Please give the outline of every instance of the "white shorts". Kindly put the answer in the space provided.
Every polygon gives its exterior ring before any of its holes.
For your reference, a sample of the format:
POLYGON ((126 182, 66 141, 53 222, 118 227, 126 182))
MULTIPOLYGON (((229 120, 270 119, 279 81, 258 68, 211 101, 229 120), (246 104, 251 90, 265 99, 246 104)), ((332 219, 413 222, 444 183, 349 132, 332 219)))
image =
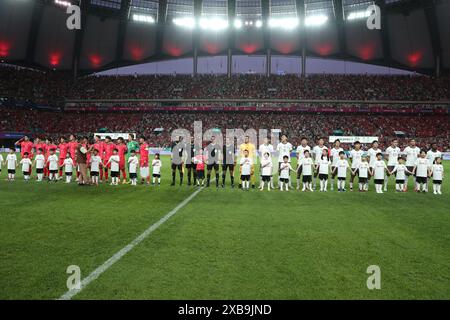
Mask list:
POLYGON ((140 176, 143 178, 147 178, 149 175, 149 167, 140 167, 140 176))

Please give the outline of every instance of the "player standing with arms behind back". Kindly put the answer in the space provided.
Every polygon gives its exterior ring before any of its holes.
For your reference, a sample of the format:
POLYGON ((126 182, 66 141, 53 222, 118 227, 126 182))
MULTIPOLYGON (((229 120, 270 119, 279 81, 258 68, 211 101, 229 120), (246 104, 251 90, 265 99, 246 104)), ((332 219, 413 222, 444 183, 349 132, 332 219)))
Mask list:
POLYGON ((398 159, 401 153, 401 151, 399 147, 398 146, 398 141, 397 139, 393 139, 390 146, 386 149, 386 154, 388 163, 387 164, 388 172, 385 178, 384 186, 384 190, 386 193, 388 184, 389 177, 394 168, 398 165, 398 159))
MULTIPOLYGON (((406 162, 405 164, 409 172, 412 172, 414 168, 415 164, 420 153, 420 148, 416 146, 416 142, 414 138, 409 141, 409 146, 406 147, 403 151, 403 155, 406 156, 406 162)), ((415 189, 416 181, 415 176, 412 174, 407 172, 407 177, 404 189, 404 191, 407 191, 408 182, 410 177, 413 177, 413 184, 415 189)))
POLYGON ((377 140, 373 141, 371 147, 368 151, 369 162, 369 166, 370 170, 369 171, 371 175, 372 176, 373 176, 374 170, 374 166, 377 160, 377 155, 378 153, 382 153, 381 149, 379 149, 379 145, 377 140))
MULTIPOLYGON (((302 137, 301 140, 301 144, 296 149, 297 159, 297 163, 298 165, 305 156, 305 152, 306 150, 311 153, 311 149, 309 145, 308 146, 308 141, 306 137, 302 137)), ((300 188, 300 180, 302 173, 303 166, 297 166, 297 190, 301 189, 300 188)))
MULTIPOLYGON (((322 155, 324 149, 327 150, 329 149, 324 145, 324 140, 323 138, 319 138, 318 140, 318 144, 313 148, 313 155, 314 163, 317 163, 320 159, 322 155)), ((318 172, 317 170, 314 174, 314 181, 313 186, 314 190, 316 190, 316 186, 318 174, 318 172)))
POLYGON ((353 191, 353 186, 354 180, 356 176, 359 172, 359 167, 361 163, 364 152, 361 148, 361 144, 359 141, 355 141, 354 145, 354 149, 350 150, 351 166, 350 187, 350 191, 353 191))
MULTIPOLYGON (((283 134, 281 137, 281 142, 277 145, 278 157, 278 164, 279 184, 281 192, 282 190, 282 186, 283 182, 281 179, 281 167, 285 162, 285 157, 287 157, 288 161, 287 161, 290 165, 291 161, 290 154, 293 149, 292 143, 288 142, 287 134, 283 134)), ((287 188, 291 187, 290 176, 290 174, 288 174, 286 179, 288 179, 288 181, 286 187, 287 188)), ((283 165, 284 168, 287 165, 283 165)))
POLYGON ((139 158, 140 164, 139 162, 140 168, 141 184, 147 183, 145 184, 149 185, 150 184, 150 180, 149 159, 149 147, 144 136, 141 136, 139 140, 139 158))

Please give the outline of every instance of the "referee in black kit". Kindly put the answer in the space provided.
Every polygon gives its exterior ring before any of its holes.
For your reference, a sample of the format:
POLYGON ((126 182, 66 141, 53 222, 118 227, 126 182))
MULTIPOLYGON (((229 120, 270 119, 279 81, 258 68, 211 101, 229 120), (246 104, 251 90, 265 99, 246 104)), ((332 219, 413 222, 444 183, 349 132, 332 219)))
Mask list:
POLYGON ((172 177, 172 181, 171 186, 175 185, 176 174, 176 170, 178 169, 180 177, 180 186, 182 185, 183 181, 183 156, 184 148, 183 141, 182 137, 178 137, 178 141, 173 142, 171 148, 171 161, 172 177))

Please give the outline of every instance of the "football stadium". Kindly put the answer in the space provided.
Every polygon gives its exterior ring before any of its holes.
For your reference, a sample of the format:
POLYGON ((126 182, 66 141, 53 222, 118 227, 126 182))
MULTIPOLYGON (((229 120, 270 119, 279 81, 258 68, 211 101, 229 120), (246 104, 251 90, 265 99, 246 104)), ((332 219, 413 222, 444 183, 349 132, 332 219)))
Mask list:
MULTIPOLYGON (((201 300, 266 301, 260 306, 233 306, 222 314, 255 316, 270 313, 270 300, 450 300, 450 149, 450 0, 0 0, 0 300, 201 300)), ((177 313, 204 315, 203 310, 189 309, 188 304, 177 313)))

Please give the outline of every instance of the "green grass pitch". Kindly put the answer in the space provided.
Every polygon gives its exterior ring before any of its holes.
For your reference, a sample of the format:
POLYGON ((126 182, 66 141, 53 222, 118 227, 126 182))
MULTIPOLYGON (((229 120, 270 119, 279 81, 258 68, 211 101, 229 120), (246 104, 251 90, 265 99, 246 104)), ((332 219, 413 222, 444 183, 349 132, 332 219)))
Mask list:
MULTIPOLYGON (((395 194, 392 177, 389 192, 381 195, 375 193, 372 184, 369 193, 348 192, 304 193, 294 190, 288 192, 251 190, 206 188, 149 236, 77 295, 73 299, 450 299, 450 179, 444 180, 443 195, 407 193, 395 194), (370 264, 381 267, 381 290, 369 290, 365 284, 369 275, 365 272, 370 264)), ((0 299, 56 299, 66 292, 67 270, 68 265, 78 265, 84 278, 194 192, 195 187, 169 187, 171 177, 168 158, 165 157, 161 187, 122 185, 118 186, 80 187, 75 184, 24 182, 20 173, 12 183, 5 182, 7 168, 3 167, 0 179, 0 299)), ((450 163, 445 163, 445 170, 450 173, 450 163)))

